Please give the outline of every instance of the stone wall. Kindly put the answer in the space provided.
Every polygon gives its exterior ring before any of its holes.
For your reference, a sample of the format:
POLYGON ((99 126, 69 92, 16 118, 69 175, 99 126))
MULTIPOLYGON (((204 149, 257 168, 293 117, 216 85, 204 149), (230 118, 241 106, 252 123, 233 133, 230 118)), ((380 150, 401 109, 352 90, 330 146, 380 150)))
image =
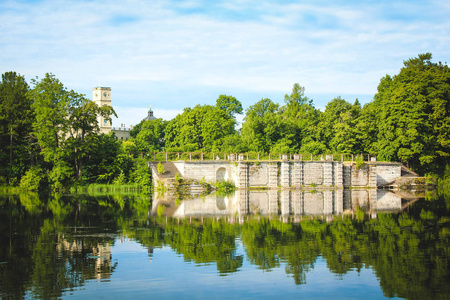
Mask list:
POLYGON ((214 161, 173 161, 174 165, 176 166, 180 173, 182 177, 190 178, 200 180, 204 179, 207 182, 215 183, 217 179, 222 180, 228 180, 232 181, 236 184, 236 167, 231 163, 227 161, 218 162, 214 161))
POLYGON ((397 163, 377 163, 377 185, 384 185, 393 181, 397 178, 401 176, 401 164, 397 163))
POLYGON ((366 189, 362 190, 350 189, 329 189, 314 191, 310 190, 292 189, 256 191, 248 190, 237 190, 233 195, 223 196, 215 194, 187 199, 177 204, 173 195, 154 193, 152 204, 152 214, 156 216, 158 206, 165 206, 164 214, 175 217, 228 216, 238 215, 242 217, 250 215, 272 216, 276 217, 303 216, 327 216, 343 214, 354 214, 358 209, 372 213, 387 211, 401 211, 401 197, 390 191, 378 189, 366 189))
POLYGON ((342 171, 343 176, 342 181, 344 187, 377 187, 377 174, 378 168, 377 164, 369 163, 359 167, 359 168, 354 164, 344 164, 343 167, 343 173, 342 171))
POLYGON ((401 176, 401 164, 397 163, 381 163, 375 162, 367 163, 357 169, 356 164, 344 164, 339 161, 285 161, 260 161, 256 162, 238 161, 174 161, 173 163, 177 168, 183 177, 200 180, 204 179, 207 182, 214 183, 218 181, 225 180, 233 182, 238 189, 255 188, 280 188, 287 189, 307 187, 377 187, 401 176))

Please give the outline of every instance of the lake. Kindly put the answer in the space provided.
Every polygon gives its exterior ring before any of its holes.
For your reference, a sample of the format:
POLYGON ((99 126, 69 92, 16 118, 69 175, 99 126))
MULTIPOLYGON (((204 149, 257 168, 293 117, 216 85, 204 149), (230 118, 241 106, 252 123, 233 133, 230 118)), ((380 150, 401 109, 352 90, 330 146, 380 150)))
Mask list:
POLYGON ((339 299, 359 298, 372 299, 396 298, 413 299, 445 299, 450 297, 449 259, 450 255, 450 197, 440 193, 419 194, 371 189, 327 190, 256 191, 240 190, 229 195, 125 194, 93 194, 40 196, 36 194, 0 195, 0 299, 175 299, 272 299, 276 297, 290 298, 339 299))

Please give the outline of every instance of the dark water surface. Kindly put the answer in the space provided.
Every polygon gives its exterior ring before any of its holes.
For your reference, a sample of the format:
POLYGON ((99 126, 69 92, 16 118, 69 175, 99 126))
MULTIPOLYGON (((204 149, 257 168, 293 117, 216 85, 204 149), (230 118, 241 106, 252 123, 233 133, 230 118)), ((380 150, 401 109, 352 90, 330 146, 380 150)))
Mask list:
POLYGON ((285 298, 343 299, 354 298, 376 299, 389 298, 424 299, 450 299, 449 259, 450 255, 450 197, 436 194, 418 199, 411 195, 372 190, 297 191, 240 191, 228 196, 212 195, 185 199, 175 195, 111 195, 39 196, 34 193, 0 197, 0 299, 7 299, 175 299, 262 299, 285 298))

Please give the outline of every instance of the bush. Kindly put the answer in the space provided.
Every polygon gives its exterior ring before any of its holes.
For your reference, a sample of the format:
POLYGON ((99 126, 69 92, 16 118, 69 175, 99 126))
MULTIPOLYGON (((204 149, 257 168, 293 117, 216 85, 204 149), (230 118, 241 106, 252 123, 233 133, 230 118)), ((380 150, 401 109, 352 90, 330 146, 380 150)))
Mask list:
POLYGON ((32 166, 25 174, 22 178, 20 182, 20 187, 27 190, 32 191, 38 191, 40 188, 45 176, 41 168, 34 166, 32 166))
POLYGON ((161 175, 165 173, 165 170, 162 164, 159 162, 157 166, 157 170, 160 175, 161 173, 161 175))
POLYGON ((234 184, 232 182, 228 181, 220 181, 216 183, 216 188, 218 192, 226 193, 231 192, 233 192, 236 188, 234 184))
POLYGON ((151 174, 149 169, 147 165, 144 161, 140 161, 130 175, 130 182, 133 182, 140 185, 146 185, 150 186, 152 181, 151 180, 151 174))
POLYGON ((117 185, 121 185, 126 183, 126 179, 125 175, 123 171, 121 171, 121 172, 118 177, 117 177, 113 180, 113 184, 117 185))

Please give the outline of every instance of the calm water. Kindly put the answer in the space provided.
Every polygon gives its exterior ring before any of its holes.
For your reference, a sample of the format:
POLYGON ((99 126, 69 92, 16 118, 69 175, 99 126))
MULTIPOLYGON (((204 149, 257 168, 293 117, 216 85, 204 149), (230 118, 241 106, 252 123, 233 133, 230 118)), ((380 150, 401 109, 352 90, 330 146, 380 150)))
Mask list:
POLYGON ((386 298, 429 299, 450 298, 449 258, 450 254, 450 197, 434 195, 419 199, 411 195, 372 190, 308 191, 242 191, 226 196, 211 195, 186 199, 176 195, 89 195, 40 197, 34 194, 25 194, 14 196, 0 196, 0 299, 53 299, 128 299, 228 299, 232 297, 243 299, 304 298, 325 299, 354 298, 379 299, 386 298))

